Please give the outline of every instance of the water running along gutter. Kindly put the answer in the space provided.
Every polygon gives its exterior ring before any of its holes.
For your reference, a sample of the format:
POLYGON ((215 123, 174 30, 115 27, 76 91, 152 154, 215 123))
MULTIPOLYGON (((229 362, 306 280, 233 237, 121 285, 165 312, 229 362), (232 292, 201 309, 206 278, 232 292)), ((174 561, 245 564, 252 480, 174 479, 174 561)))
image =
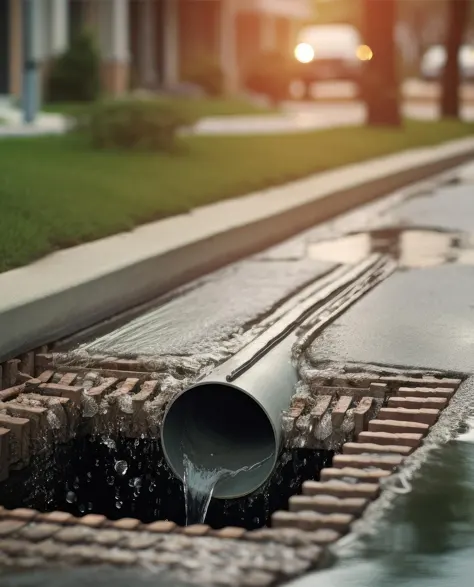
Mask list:
POLYGON ((373 255, 352 268, 341 268, 309 286, 299 294, 299 302, 251 343, 200 381, 177 396, 168 406, 161 429, 162 444, 165 456, 175 475, 183 481, 185 453, 195 466, 210 470, 227 469, 231 471, 246 470, 220 481, 214 491, 214 498, 231 499, 247 495, 260 488, 271 475, 277 463, 284 441, 281 421, 283 412, 288 409, 297 381, 297 358, 317 333, 348 307, 392 272, 396 263, 385 255, 373 255), (261 466, 252 468, 259 461, 261 466))

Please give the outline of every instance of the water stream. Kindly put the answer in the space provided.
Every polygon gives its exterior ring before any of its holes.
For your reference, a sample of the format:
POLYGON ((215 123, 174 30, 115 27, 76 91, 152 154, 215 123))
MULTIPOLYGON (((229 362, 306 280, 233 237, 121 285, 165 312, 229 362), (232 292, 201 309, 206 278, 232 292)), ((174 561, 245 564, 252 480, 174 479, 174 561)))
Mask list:
POLYGON ((200 524, 204 523, 207 513, 216 485, 222 480, 234 477, 238 474, 251 471, 263 465, 268 459, 273 457, 273 454, 261 461, 250 466, 246 466, 234 471, 227 469, 216 469, 210 470, 197 465, 184 453, 183 457, 184 473, 183 487, 185 499, 186 521, 186 525, 200 524))

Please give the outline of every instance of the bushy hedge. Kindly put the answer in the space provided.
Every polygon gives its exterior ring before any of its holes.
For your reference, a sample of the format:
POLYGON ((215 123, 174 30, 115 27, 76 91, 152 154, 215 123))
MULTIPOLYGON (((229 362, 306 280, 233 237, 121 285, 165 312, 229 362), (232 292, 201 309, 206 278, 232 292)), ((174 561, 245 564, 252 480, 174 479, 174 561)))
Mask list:
POLYGON ((95 43, 93 35, 85 30, 73 38, 67 51, 53 62, 52 68, 47 81, 46 96, 48 102, 92 102, 98 99, 101 90, 100 73, 100 53, 95 43))
POLYGON ((225 77, 224 72, 218 60, 210 56, 202 56, 197 58, 190 64, 186 67, 183 73, 183 79, 202 88, 207 95, 213 97, 217 97, 222 96, 225 92, 225 77))
POLYGON ((128 100, 114 100, 98 102, 94 105, 77 112, 75 116, 76 122, 76 129, 85 135, 94 147, 102 149, 113 149, 159 151, 171 151, 175 147, 177 135, 180 128, 191 126, 196 120, 191 111, 176 107, 169 103, 164 103, 158 100, 126 99, 128 100))

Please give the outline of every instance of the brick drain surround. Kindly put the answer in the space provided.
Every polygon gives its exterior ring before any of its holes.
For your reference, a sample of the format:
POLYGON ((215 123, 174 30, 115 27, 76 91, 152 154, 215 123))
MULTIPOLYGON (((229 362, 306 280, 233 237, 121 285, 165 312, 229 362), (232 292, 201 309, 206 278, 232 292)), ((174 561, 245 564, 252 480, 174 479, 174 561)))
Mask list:
MULTIPOLYGON (((275 585, 326 564, 328 560, 328 547, 350 531, 352 524, 381 492, 381 481, 391 476, 422 443, 462 380, 440 376, 345 374, 336 379, 318 380, 311 388, 311 401, 309 405, 296 398, 287 415, 290 423, 288 438, 293 447, 265 495, 231 506, 216 502, 210 511, 209 524, 183 527, 181 485, 169 476, 156 441, 134 431, 130 422, 144 420, 145 405, 160 394, 149 374, 137 373, 136 378, 124 361, 124 369, 96 366, 96 386, 84 388, 80 371, 63 366, 25 374, 10 387, 0 392, 0 570, 63 564, 155 565, 195 582, 217 585, 275 585), (308 448, 298 449, 299 418, 311 421, 311 432, 326 416, 334 426, 332 442, 340 440, 335 456, 327 448, 306 442, 308 448), (109 397, 107 423, 115 423, 109 435, 90 425, 94 418, 84 417, 90 398, 109 397), (209 562, 197 567, 183 561, 182 550, 192 557, 210 556, 209 562), (233 560, 227 573, 215 575, 212 564, 221 565, 228 555, 233 560), (109 401, 127 396, 130 402, 109 401)), ((156 429, 149 434, 156 439, 156 429)))

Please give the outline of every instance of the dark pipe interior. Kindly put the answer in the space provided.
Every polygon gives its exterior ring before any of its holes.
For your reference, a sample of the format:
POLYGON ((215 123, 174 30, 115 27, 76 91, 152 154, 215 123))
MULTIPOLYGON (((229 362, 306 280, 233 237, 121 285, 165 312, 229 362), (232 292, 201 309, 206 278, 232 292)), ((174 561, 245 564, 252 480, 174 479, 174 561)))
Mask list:
MULTIPOLYGON (((28 507, 44 512, 57 510, 66 511, 78 516, 90 513, 102 514, 113 520, 128 517, 138 518, 146 523, 161 519, 173 520, 180 525, 185 525, 183 486, 171 472, 166 463, 159 443, 148 439, 107 439, 85 437, 57 447, 53 455, 34 459, 28 468, 10 475, 8 480, 0 484, 0 504, 7 508, 28 507), (122 462, 127 462, 126 472, 122 462)), ((266 525, 275 509, 286 509, 289 496, 299 492, 303 481, 318 478, 320 470, 331 463, 332 453, 325 451, 313 451, 300 449, 285 454, 268 484, 254 495, 232 501, 212 500, 206 522, 216 529, 230 525, 254 529, 266 525)))
POLYGON ((258 403, 243 391, 230 385, 222 384, 205 384, 189 389, 175 400, 170 407, 163 424, 162 438, 165 455, 179 477, 183 479, 183 452, 187 455, 196 466, 209 470, 223 470, 238 471, 245 467, 252 467, 261 461, 262 465, 221 481, 216 486, 213 496, 221 498, 232 498, 250 494, 262 485, 272 473, 280 448, 271 423, 266 413, 258 403))

